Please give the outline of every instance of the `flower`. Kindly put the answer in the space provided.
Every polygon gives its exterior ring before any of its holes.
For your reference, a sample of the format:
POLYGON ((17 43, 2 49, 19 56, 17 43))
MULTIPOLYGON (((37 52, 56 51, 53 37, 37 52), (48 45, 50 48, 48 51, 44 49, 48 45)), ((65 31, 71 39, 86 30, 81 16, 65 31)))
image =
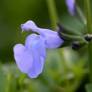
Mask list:
POLYGON ((69 13, 72 15, 76 14, 75 13, 75 0, 66 0, 66 4, 68 8, 69 13))
POLYGON ((22 30, 25 31, 32 31, 37 33, 39 34, 32 34, 27 37, 25 43, 25 45, 20 44, 16 44, 14 47, 13 52, 14 50, 14 57, 17 65, 21 72, 25 73, 31 78, 35 78, 39 76, 39 74, 43 73, 42 72, 46 57, 46 48, 50 49, 53 48, 57 48, 63 44, 63 40, 58 36, 58 33, 53 31, 49 29, 45 29, 37 27, 37 26, 34 22, 30 20, 31 21, 28 21, 25 23, 21 25, 22 30))
POLYGON ((25 23, 21 25, 21 29, 24 31, 30 31, 35 32, 41 35, 45 41, 46 48, 58 48, 63 42, 63 41, 58 35, 58 33, 49 29, 45 29, 37 27, 37 25, 31 20, 30 20, 25 23))
POLYGON ((44 41, 41 37, 41 36, 34 34, 30 35, 26 38, 26 39, 24 47, 22 44, 17 44, 15 45, 13 51, 14 49, 14 56, 16 63, 18 66, 18 67, 21 71, 22 72, 28 74, 29 77, 31 78, 35 78, 42 72, 45 61, 46 55, 46 50, 45 46, 44 41))

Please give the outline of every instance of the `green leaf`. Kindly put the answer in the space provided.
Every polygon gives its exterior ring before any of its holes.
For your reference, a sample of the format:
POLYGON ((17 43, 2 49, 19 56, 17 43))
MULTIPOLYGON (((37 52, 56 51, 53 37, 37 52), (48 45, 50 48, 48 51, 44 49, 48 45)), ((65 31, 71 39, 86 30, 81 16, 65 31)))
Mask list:
POLYGON ((62 15, 60 20, 61 20, 63 27, 66 27, 64 28, 70 31, 70 32, 74 34, 75 33, 77 35, 83 35, 81 34, 85 33, 84 27, 86 26, 81 22, 80 21, 77 17, 72 16, 65 14, 63 15, 62 15))
POLYGON ((0 70, 0 92, 5 92, 6 91, 5 87, 6 89, 6 78, 2 70, 0 70))
POLYGON ((87 84, 86 87, 87 92, 92 92, 92 84, 87 84))

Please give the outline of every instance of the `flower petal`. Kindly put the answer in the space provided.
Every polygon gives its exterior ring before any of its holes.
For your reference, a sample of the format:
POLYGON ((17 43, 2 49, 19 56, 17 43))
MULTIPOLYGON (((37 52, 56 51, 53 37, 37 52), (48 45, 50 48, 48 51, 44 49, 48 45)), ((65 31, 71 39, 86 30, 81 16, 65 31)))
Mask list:
POLYGON ((20 72, 26 73, 30 72, 28 71, 32 68, 33 60, 32 54, 31 50, 30 52, 21 44, 17 44, 16 46, 15 44, 13 51, 14 49, 14 57, 19 69, 22 71, 20 72))
MULTIPOLYGON (((49 30, 50 29, 43 29, 44 32, 45 30, 44 35, 42 35, 45 40, 46 48, 57 48, 61 45, 62 45, 64 41, 62 41, 64 40, 60 38, 57 32, 49 30)), ((41 28, 40 30, 42 30, 41 28)))
MULTIPOLYGON (((62 39, 59 37, 58 33, 49 29, 43 29, 43 28, 40 28, 36 26, 36 24, 33 21, 30 20, 30 25, 28 25, 29 21, 24 24, 24 26, 26 26, 25 30, 28 29, 32 30, 33 32, 37 32, 38 34, 40 34, 43 39, 45 40, 45 43, 47 48, 56 48, 59 47, 60 45, 62 45, 63 41, 62 39), (35 27, 32 25, 35 24, 35 27), (28 25, 28 26, 25 25, 28 25), (29 26, 29 27, 28 27, 29 26)), ((22 27, 22 30, 24 30, 24 27, 22 27)))
POLYGON ((25 22, 27 23, 21 24, 21 29, 24 31, 28 31, 33 30, 30 28, 37 29, 37 26, 33 21, 29 20, 30 21, 25 22))
POLYGON ((32 34, 30 35, 26 38, 25 44, 26 48, 31 49, 34 44, 37 44, 38 47, 39 47, 41 56, 46 57, 46 46, 45 46, 45 41, 43 37, 40 36, 40 35, 32 34), (37 43, 38 43, 38 44, 37 43), (39 46, 40 46, 40 47, 39 46))
POLYGON ((66 0, 66 4, 68 8, 69 13, 72 15, 76 14, 75 13, 75 0, 66 0))
POLYGON ((29 71, 28 76, 32 78, 35 78, 42 72, 45 61, 46 54, 46 50, 45 45, 43 39, 40 38, 38 34, 38 38, 36 35, 35 37, 38 39, 35 39, 31 41, 30 40, 31 39, 31 35, 29 36, 28 36, 26 41, 28 42, 28 44, 26 43, 27 46, 29 43, 28 41, 30 41, 30 42, 31 44, 31 50, 33 58, 33 62, 32 69, 29 71))

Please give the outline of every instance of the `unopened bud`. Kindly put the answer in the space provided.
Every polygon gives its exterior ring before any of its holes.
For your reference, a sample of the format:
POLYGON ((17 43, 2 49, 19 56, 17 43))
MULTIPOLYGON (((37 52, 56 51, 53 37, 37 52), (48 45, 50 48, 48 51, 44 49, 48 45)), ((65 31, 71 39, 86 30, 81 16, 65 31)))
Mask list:
POLYGON ((73 50, 77 50, 81 47, 79 42, 73 42, 72 44, 72 48, 73 50))
POLYGON ((92 34, 86 34, 88 35, 84 35, 86 36, 84 37, 86 41, 90 42, 92 39, 92 34))

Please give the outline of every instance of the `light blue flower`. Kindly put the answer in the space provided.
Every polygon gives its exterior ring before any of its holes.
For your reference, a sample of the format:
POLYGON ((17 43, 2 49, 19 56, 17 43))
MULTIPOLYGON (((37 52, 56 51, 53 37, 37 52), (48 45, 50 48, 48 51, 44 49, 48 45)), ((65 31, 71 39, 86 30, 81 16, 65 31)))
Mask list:
POLYGON ((46 48, 44 42, 44 41, 41 37, 41 36, 35 34, 31 34, 33 35, 29 35, 26 39, 24 47, 22 44, 18 44, 14 46, 14 56, 16 63, 18 66, 18 67, 21 71, 21 72, 25 73, 31 78, 35 78, 42 72, 45 61, 46 55, 46 48))
POLYGON ((25 43, 25 45, 19 44, 15 45, 14 48, 14 56, 16 63, 17 64, 19 69, 24 73, 25 73, 31 78, 35 78, 39 76, 39 74, 41 74, 43 70, 44 62, 45 64, 46 54, 46 48, 57 48, 63 44, 63 40, 58 36, 58 33, 53 31, 49 29, 45 29, 37 27, 35 23, 34 22, 30 20, 31 21, 26 22, 26 23, 21 25, 22 30, 25 31, 32 31, 37 33, 39 34, 32 34, 27 37, 25 43))
POLYGON ((35 32, 41 35, 45 41, 46 48, 58 48, 62 43, 63 45, 63 41, 58 35, 58 33, 49 29, 46 29, 37 27, 37 25, 31 20, 30 20, 25 23, 21 25, 21 29, 24 31, 30 31, 35 32))
POLYGON ((75 14, 75 0, 66 0, 66 4, 69 12, 72 16, 73 15, 75 14))

